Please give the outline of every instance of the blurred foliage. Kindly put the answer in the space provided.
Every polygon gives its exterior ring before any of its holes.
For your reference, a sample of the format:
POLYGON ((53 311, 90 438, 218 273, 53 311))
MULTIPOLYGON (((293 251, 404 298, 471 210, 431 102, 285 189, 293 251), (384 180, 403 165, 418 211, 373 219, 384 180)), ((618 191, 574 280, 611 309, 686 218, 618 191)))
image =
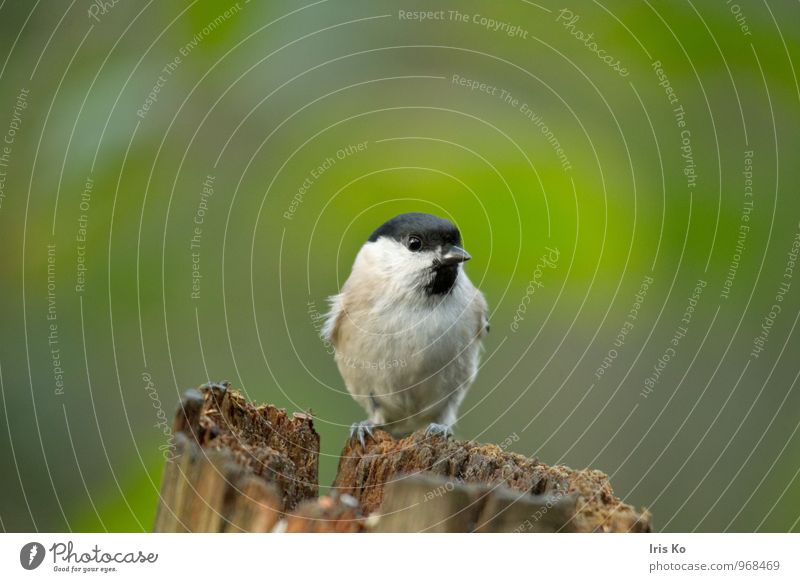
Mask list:
POLYGON ((10 2, 0 6, 0 133, 6 133, 22 88, 30 91, 8 162, 1 216, 0 290, 2 402, 0 519, 5 530, 145 531, 151 526, 163 464, 164 436, 158 413, 169 418, 183 389, 226 378, 255 401, 314 412, 323 443, 322 482, 330 484, 350 422, 362 418, 317 335, 314 316, 347 277, 354 255, 375 226, 397 213, 420 209, 457 221, 473 259, 467 271, 491 302, 493 324, 480 376, 463 407, 456 435, 496 443, 516 434, 515 450, 544 460, 606 470, 621 498, 654 511, 656 527, 670 530, 797 531, 800 508, 797 369, 798 281, 793 283, 759 358, 748 356, 781 283, 798 225, 798 80, 792 63, 799 61, 796 3, 741 1, 738 16, 726 2, 574 3, 571 29, 560 4, 521 2, 419 2, 119 2, 102 11, 91 2, 10 2), (678 328, 698 278, 708 282, 685 336, 649 397, 639 395, 678 328), (652 63, 659 60, 685 114, 698 181, 688 188, 677 120, 652 63), (721 296, 743 221, 745 151, 753 151, 753 211, 728 299, 721 296), (645 276, 654 280, 624 346, 613 345, 645 276), (557 267, 544 270, 524 314, 517 313, 547 246, 560 252, 557 267), (605 65, 574 32, 580 30, 631 71, 625 78, 605 65), (56 320, 48 320, 48 244, 55 244, 54 286, 56 320), (85 289, 77 292, 81 215, 85 216, 85 289), (445 20, 401 19, 399 10, 444 10, 445 20), (525 38, 482 26, 479 15, 522 28, 525 38), (58 347, 65 393, 56 395, 51 347, 58 347), (454 74, 496 88, 494 94, 453 83, 454 74), (600 380, 594 374, 613 348, 617 356, 600 380), (193 270, 201 275, 199 298, 192 298, 193 270), (341 149, 364 142, 364 150, 337 156, 341 149), (552 140, 557 140, 570 166, 565 169, 552 140), (307 179, 310 183, 295 208, 292 201, 307 179), (467 15, 467 22, 450 17, 450 9, 467 15), (80 205, 90 178, 88 208, 80 205), (47 342, 55 323, 58 344, 47 342))

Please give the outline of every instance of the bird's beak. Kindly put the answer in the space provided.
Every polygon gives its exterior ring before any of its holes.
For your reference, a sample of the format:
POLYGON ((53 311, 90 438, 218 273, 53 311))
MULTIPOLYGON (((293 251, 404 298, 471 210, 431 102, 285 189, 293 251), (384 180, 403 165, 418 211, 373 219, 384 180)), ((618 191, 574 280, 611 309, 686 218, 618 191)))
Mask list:
POLYGON ((441 257, 441 263, 445 265, 453 265, 464 262, 471 259, 471 255, 465 250, 459 246, 451 245, 445 249, 445 251, 441 257))

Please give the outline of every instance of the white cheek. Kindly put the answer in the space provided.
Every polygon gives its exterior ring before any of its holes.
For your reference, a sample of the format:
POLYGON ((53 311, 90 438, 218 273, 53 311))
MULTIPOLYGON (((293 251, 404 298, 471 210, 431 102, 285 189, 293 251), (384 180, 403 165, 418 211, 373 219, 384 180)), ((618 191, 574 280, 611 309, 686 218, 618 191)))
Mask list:
POLYGON ((429 276, 429 270, 433 263, 434 256, 432 252, 412 252, 402 244, 393 240, 383 238, 365 247, 372 268, 380 272, 384 278, 401 288, 415 286, 420 283, 420 279, 429 276))

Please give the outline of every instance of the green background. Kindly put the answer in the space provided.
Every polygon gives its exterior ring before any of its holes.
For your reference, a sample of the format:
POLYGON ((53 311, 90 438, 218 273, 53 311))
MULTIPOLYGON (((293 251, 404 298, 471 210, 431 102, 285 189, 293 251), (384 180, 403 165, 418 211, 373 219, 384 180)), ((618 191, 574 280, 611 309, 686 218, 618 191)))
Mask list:
POLYGON ((472 260, 466 270, 490 301, 492 327, 479 376, 461 410, 456 436, 493 443, 513 438, 512 450, 553 463, 606 470, 618 495, 653 512, 655 529, 671 531, 800 531, 798 333, 800 282, 788 256, 800 228, 798 104, 799 5, 789 2, 524 2, 213 2, 118 2, 103 11, 89 1, 0 2, 0 134, 13 136, 0 209, 0 366, 3 413, 0 417, 0 517, 4 530, 142 531, 152 525, 167 438, 158 427, 159 409, 170 419, 181 391, 208 381, 227 379, 254 401, 313 412, 322 441, 321 482, 330 484, 350 423, 365 416, 347 394, 314 320, 346 278, 356 252, 376 226, 395 214, 416 209, 448 217, 459 225, 472 260), (698 279, 707 282, 685 333, 646 399, 641 392, 680 325, 698 279), (654 280, 622 346, 614 344, 645 276, 654 280), (674 107, 682 105, 697 179, 690 187, 674 107), (789 284, 759 357, 750 354, 783 281, 789 284), (213 176, 194 261, 190 244, 206 177, 213 176), (85 289, 76 291, 81 215, 86 215, 85 289), (399 10, 444 10, 444 20, 416 21, 401 18, 399 10), (48 320, 48 244, 55 244, 52 278, 56 320, 48 320), (480 15, 521 28, 515 37, 480 25, 480 15), (622 77, 593 53, 593 46, 620 61, 630 73, 622 77), (671 105, 652 64, 659 61, 679 102, 671 105), (494 95, 453 83, 454 74, 495 87, 494 95), (557 263, 536 273, 536 264, 549 246, 560 251, 557 263), (56 391, 52 347, 57 347, 64 380, 63 394, 56 391), (745 152, 752 152, 752 196, 745 196, 745 152), (162 85, 149 111, 137 114, 162 75, 162 85), (612 348, 617 356, 599 380, 595 374, 612 348), (337 159, 337 150, 363 142, 364 150, 337 159), (93 184, 88 207, 80 207, 87 177, 93 184), (309 175, 312 182, 292 211, 292 201, 309 175), (201 276, 199 298, 192 298, 193 269, 201 276), (329 157, 335 161, 315 178, 311 173, 329 157), (563 7, 580 18, 565 25, 563 7), (524 114, 530 109, 552 134, 524 114), (737 251, 741 224, 750 227, 737 251), (47 343, 54 322, 58 344, 47 343), (449 16, 457 8, 468 21, 449 16))

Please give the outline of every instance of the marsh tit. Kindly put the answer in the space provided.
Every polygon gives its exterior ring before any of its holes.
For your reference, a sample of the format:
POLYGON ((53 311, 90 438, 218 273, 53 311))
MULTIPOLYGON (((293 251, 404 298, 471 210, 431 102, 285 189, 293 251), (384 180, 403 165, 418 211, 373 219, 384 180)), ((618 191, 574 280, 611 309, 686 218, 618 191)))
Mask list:
POLYGON ((472 257, 463 249, 459 229, 450 221, 426 213, 406 213, 392 218, 374 231, 357 255, 350 275, 339 293, 330 298, 331 307, 322 330, 322 337, 334 346, 336 363, 350 394, 367 411, 368 420, 352 424, 351 437, 356 436, 363 446, 365 435, 372 436, 372 429, 377 426, 397 437, 425 427, 428 435, 451 435, 459 406, 477 374, 482 340, 489 329, 486 300, 464 272, 463 263, 472 257))

